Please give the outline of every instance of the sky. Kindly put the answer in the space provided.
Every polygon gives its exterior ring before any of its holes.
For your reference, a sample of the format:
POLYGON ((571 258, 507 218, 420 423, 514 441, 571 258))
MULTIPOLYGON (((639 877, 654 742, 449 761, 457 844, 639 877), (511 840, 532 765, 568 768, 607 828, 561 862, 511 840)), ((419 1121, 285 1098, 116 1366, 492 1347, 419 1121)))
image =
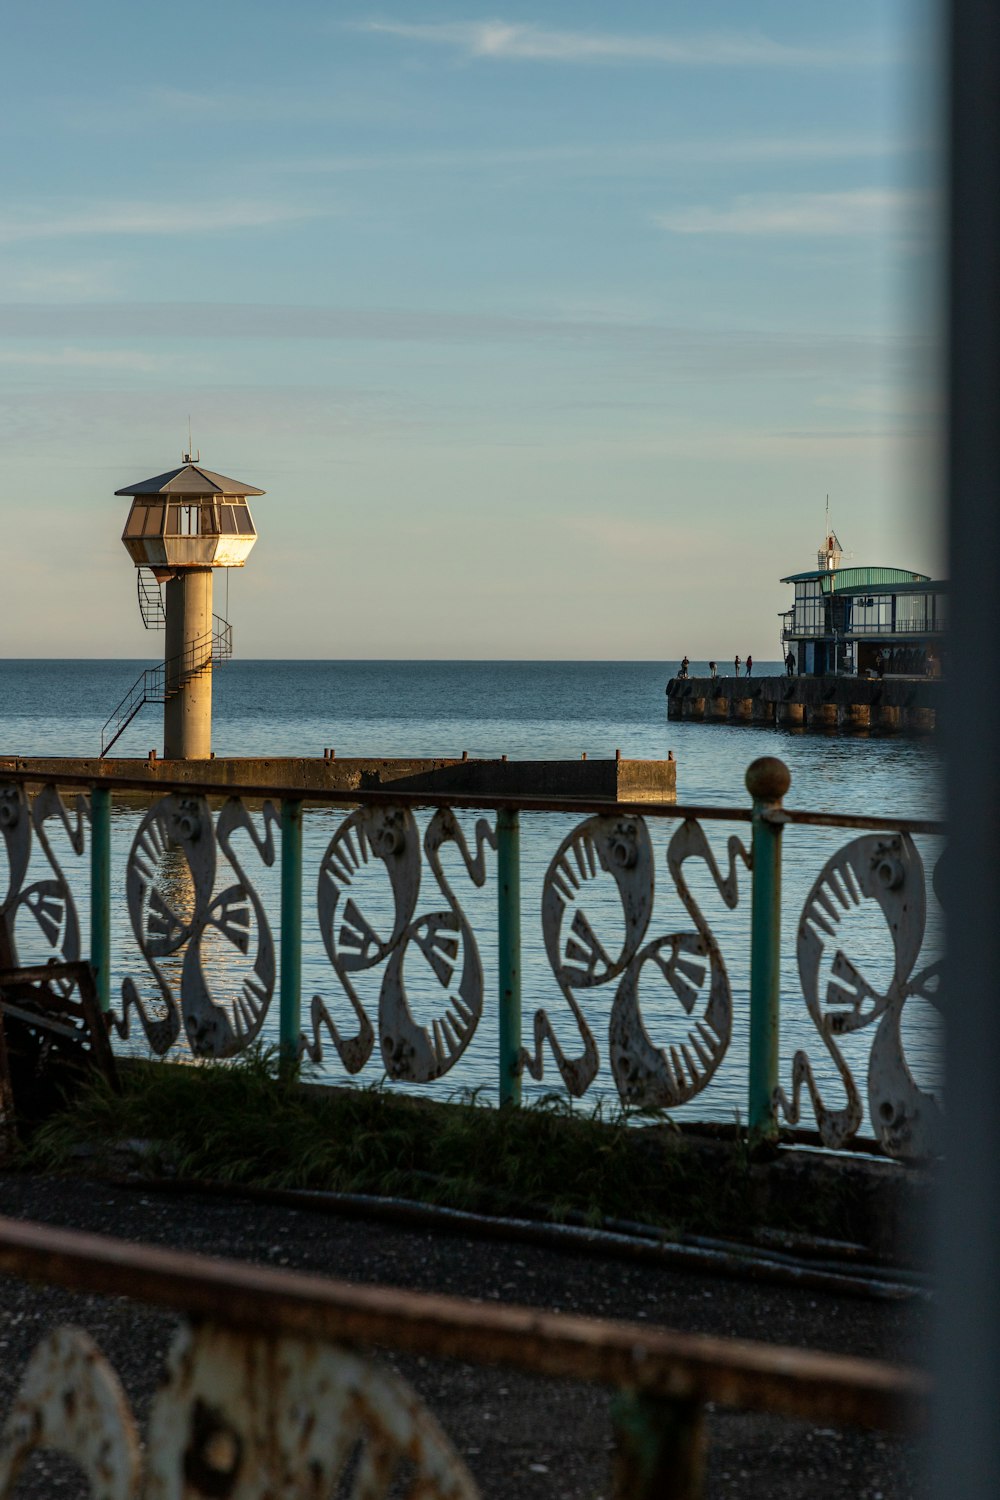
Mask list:
POLYGON ((376 9, 317 0, 177 0, 165 7, 120 0, 52 0, 5 9, 0 212, 0 435, 4 456, 0 656, 158 658, 163 638, 143 631, 116 489, 179 464, 189 428, 205 465, 268 491, 253 507, 260 537, 246 567, 229 577, 229 612, 240 657, 678 659, 779 656, 777 612, 791 603, 780 577, 814 566, 826 510, 852 560, 939 573, 936 352, 934 24, 922 1, 678 0, 479 5, 401 0, 376 9))

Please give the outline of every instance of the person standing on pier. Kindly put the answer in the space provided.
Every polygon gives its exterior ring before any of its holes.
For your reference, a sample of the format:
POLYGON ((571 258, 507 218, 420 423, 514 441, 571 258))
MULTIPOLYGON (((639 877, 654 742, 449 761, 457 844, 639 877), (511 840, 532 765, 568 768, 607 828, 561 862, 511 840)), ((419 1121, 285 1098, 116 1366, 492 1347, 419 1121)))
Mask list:
POLYGON ((689 658, 685 655, 682 659, 680 667, 679 676, 683 679, 687 679, 689 676, 689 658))
POLYGON ((793 653, 790 649, 785 660, 787 674, 790 678, 795 675, 796 660, 793 653))
POLYGON ((741 660, 737 654, 734 659, 735 676, 739 679, 741 660))
POLYGON ((711 660, 709 663, 710 678, 714 680, 717 678, 717 663, 711 660))
POLYGON ((745 675, 748 679, 751 676, 752 672, 753 661, 752 656, 748 654, 745 665, 745 675))

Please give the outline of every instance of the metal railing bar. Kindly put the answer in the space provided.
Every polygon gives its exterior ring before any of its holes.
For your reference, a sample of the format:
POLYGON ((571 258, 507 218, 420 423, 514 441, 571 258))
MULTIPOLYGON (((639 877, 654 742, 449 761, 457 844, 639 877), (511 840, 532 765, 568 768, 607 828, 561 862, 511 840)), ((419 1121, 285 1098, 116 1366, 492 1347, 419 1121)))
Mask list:
POLYGON ((315 805, 441 807, 462 810, 517 810, 620 815, 749 822, 752 814, 748 807, 726 808, 639 801, 631 802, 594 798, 590 799, 420 791, 304 788, 300 786, 232 784, 218 781, 171 780, 74 773, 41 774, 27 770, 0 768, 0 781, 16 781, 21 784, 84 787, 108 784, 114 789, 165 794, 175 792, 209 796, 234 796, 262 800, 291 798, 315 805))
POLYGON ((243 1329, 394 1349, 627 1388, 673 1399, 687 1399, 872 1429, 910 1430, 925 1417, 931 1384, 924 1372, 869 1360, 697 1335, 513 1306, 496 1307, 451 1297, 383 1287, 364 1287, 337 1280, 135 1244, 118 1239, 0 1218, 0 1268, 5 1274, 98 1294, 122 1296, 243 1329))
POLYGON ((36 966, 20 966, 13 968, 0 968, 0 983, 8 986, 35 983, 42 979, 46 980, 77 979, 90 967, 84 960, 57 962, 36 966))
MULTIPOLYGON (((153 779, 106 774, 54 773, 0 768, 0 780, 22 784, 76 787, 106 786, 121 790, 164 794, 175 792, 209 796, 236 796, 262 800, 292 798, 309 805, 443 807, 458 810, 513 810, 648 817, 681 820, 751 822, 752 810, 748 807, 726 807, 601 799, 590 799, 394 790, 307 788, 285 784, 269 785, 239 784, 216 781, 153 779)), ((775 817, 788 823, 879 831, 945 835, 948 826, 939 820, 784 809, 775 817)))
POLYGON ((872 831, 899 832, 945 835, 948 831, 948 825, 943 821, 935 819, 897 818, 880 816, 848 815, 783 808, 779 818, 786 823, 823 827, 841 827, 872 831))

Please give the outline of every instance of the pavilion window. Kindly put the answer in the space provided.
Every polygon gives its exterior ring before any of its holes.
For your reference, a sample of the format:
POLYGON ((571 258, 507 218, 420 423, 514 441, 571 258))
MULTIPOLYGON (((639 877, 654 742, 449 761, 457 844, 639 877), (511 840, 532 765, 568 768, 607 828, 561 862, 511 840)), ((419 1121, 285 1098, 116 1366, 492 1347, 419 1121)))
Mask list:
POLYGON ((181 536, 198 536, 200 532, 200 505, 196 504, 183 504, 178 507, 178 529, 177 534, 181 536))
POLYGON ((896 631, 906 632, 923 631, 926 627, 927 612, 925 595, 901 595, 897 597, 896 618, 896 631))
POLYGON ((892 629, 892 597, 888 595, 871 595, 861 597, 855 600, 852 612, 852 630, 858 632, 879 632, 892 629))
POLYGON ((825 609, 818 580, 811 580, 796 586, 795 617, 795 628, 801 633, 824 634, 825 609))
POLYGON ((170 504, 167 508, 167 517, 166 534, 172 536, 196 536, 201 533, 200 518, 200 506, 196 504, 170 504))
POLYGON ((163 529, 164 509, 164 504, 154 504, 146 507, 146 511, 143 532, 143 536, 160 535, 163 529))

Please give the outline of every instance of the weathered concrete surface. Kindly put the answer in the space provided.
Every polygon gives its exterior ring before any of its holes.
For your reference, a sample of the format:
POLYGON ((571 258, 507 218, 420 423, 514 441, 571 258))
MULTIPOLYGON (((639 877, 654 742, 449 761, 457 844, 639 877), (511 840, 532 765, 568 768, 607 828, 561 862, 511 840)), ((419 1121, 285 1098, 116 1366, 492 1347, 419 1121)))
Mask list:
POLYGON ((79 775, 112 781, 116 776, 146 780, 153 786, 161 782, 211 783, 223 787, 244 785, 312 790, 376 790, 391 787, 402 791, 556 798, 563 797, 587 800, 670 802, 676 801, 676 763, 672 760, 592 759, 575 761, 421 758, 224 758, 176 760, 0 757, 0 770, 36 771, 40 780, 58 779, 59 775, 79 775))
POLYGON ((744 722, 792 727, 834 728, 852 731, 904 731, 921 734, 935 730, 944 686, 940 679, 774 676, 755 678, 672 678, 667 685, 668 719, 714 722, 744 722))
POLYGON ((211 568, 185 569, 168 581, 165 587, 165 636, 166 690, 168 695, 164 704, 164 756, 180 759, 208 758, 211 754, 212 728, 212 663, 211 658, 213 577, 211 568), (199 670, 192 670, 197 662, 205 663, 199 670))

